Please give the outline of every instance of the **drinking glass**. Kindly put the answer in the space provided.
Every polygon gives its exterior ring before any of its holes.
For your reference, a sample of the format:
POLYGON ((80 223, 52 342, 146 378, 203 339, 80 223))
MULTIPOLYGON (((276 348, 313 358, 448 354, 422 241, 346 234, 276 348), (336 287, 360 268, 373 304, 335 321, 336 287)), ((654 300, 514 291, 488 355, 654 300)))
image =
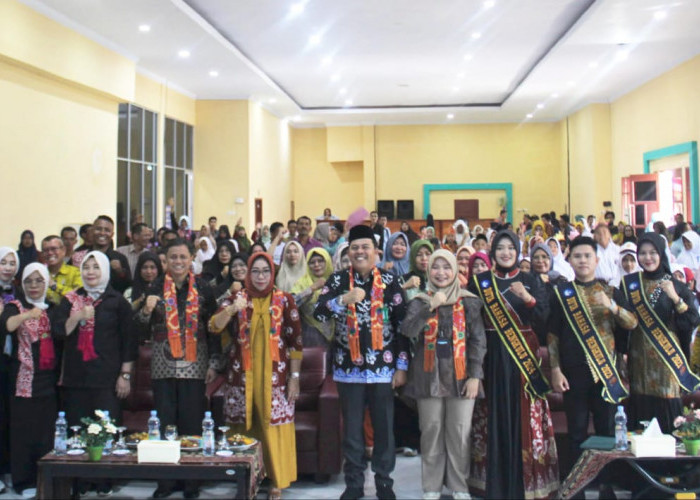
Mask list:
POLYGON ((174 425, 167 425, 165 429, 165 436, 166 440, 171 441, 177 440, 178 436, 177 427, 174 425))
POLYGON ((118 440, 116 444, 115 445, 115 450, 123 450, 127 449, 127 448, 124 436, 124 432, 127 428, 124 426, 119 426, 118 428, 117 426, 118 436, 118 440))
POLYGON ((75 425, 70 427, 73 433, 72 438, 70 442, 70 449, 81 449, 80 434, 81 426, 79 425, 75 425))
POLYGON ((219 442, 219 449, 222 450, 229 450, 229 444, 227 440, 227 431, 231 428, 228 426, 223 425, 225 426, 219 426, 218 428, 222 433, 221 438, 219 442))

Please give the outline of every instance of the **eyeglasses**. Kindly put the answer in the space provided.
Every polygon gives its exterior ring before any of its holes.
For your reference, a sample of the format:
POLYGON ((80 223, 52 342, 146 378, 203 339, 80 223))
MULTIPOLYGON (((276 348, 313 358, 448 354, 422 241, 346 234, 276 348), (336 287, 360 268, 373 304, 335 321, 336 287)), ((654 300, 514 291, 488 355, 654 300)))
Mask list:
POLYGON ((251 269, 251 272, 250 270, 252 276, 267 276, 271 274, 271 269, 267 268, 269 269, 251 269))
POLYGON ((41 285, 45 284, 45 280, 43 278, 40 278, 36 279, 24 279, 23 284, 28 286, 37 285, 41 285))

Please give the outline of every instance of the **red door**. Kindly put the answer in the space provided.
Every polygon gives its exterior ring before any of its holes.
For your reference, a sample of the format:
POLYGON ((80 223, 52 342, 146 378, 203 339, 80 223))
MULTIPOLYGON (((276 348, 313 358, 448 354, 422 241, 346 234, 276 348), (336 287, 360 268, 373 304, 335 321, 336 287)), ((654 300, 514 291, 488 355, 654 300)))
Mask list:
POLYGON ((659 211, 659 196, 658 173, 634 175, 629 176, 630 186, 629 196, 630 204, 630 216, 631 224, 634 228, 637 236, 645 231, 646 225, 650 222, 652 214, 659 211))

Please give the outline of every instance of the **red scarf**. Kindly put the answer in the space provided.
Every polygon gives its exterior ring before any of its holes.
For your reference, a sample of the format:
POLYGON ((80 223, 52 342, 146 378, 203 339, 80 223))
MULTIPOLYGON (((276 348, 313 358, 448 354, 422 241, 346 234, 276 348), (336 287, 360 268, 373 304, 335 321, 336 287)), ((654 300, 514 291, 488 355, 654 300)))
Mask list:
MULTIPOLYGON (((164 288, 163 295, 165 303, 166 319, 167 334, 172 356, 177 359, 183 357, 177 300, 177 291, 175 283, 170 275, 166 273, 164 281, 164 288)), ((199 299, 199 295, 195 283, 194 273, 189 272, 188 277, 188 291, 186 300, 185 319, 185 360, 189 362, 195 362, 197 358, 197 342, 196 333, 198 329, 199 299)))
MULTIPOLYGON (((39 341, 39 370, 52 370, 55 365, 55 354, 53 340, 51 336, 51 326, 45 309, 40 318, 25 320, 19 327, 17 332, 18 344, 18 359, 20 363, 16 385, 16 397, 32 398, 32 385, 34 374, 34 366, 32 350, 32 344, 39 341)), ((20 315, 28 311, 18 300, 10 302, 18 307, 20 315)))
MULTIPOLYGON (((453 347, 453 361, 457 380, 461 380, 465 378, 466 374, 466 365, 465 361, 466 345, 466 326, 464 309, 461 299, 454 303, 452 315, 453 319, 453 333, 452 337, 453 347)), ((438 310, 436 309, 435 314, 428 321, 424 337, 424 372, 431 372, 435 369, 436 346, 438 331, 438 310)))
MULTIPOLYGON (((374 267, 372 272, 371 306, 370 310, 372 350, 383 350, 384 305, 383 301, 384 297, 383 291, 386 287, 381 277, 381 273, 378 268, 374 267)), ((360 363, 362 360, 362 355, 360 350, 359 327, 356 311, 356 304, 349 304, 347 314, 347 323, 348 341, 350 349, 351 358, 354 363, 360 363)), ((350 267, 349 274, 349 290, 353 290, 354 286, 354 271, 350 267)))
MULTIPOLYGON (((282 328, 284 305, 284 292, 273 288, 272 293, 270 309, 270 319, 269 346, 272 361, 279 362, 279 342, 282 328)), ((248 319, 248 305, 238 312, 239 331, 238 342, 241 348, 241 357, 244 371, 249 371, 252 367, 252 359, 250 327, 250 323, 248 319)), ((238 294, 248 302, 247 291, 243 290, 238 294)))
MULTIPOLYGON (((82 360, 85 362, 93 360, 97 358, 94 346, 95 318, 94 317, 80 322, 78 337, 78 349, 82 354, 82 360)), ((72 304, 71 313, 79 311, 85 306, 90 306, 97 307, 102 300, 94 301, 91 297, 77 293, 77 291, 72 291, 66 294, 66 299, 72 304)))

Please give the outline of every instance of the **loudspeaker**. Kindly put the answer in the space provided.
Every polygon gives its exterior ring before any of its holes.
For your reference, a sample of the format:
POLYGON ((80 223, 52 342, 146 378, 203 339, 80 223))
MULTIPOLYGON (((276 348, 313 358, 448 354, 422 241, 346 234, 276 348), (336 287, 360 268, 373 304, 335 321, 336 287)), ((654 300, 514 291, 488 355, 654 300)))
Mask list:
POLYGON ((377 205, 377 211, 380 217, 382 216, 386 216, 388 220, 393 220, 395 211, 394 202, 393 200, 378 200, 377 205))
POLYGON ((414 200, 397 200, 397 219, 402 220, 414 220, 414 200))

